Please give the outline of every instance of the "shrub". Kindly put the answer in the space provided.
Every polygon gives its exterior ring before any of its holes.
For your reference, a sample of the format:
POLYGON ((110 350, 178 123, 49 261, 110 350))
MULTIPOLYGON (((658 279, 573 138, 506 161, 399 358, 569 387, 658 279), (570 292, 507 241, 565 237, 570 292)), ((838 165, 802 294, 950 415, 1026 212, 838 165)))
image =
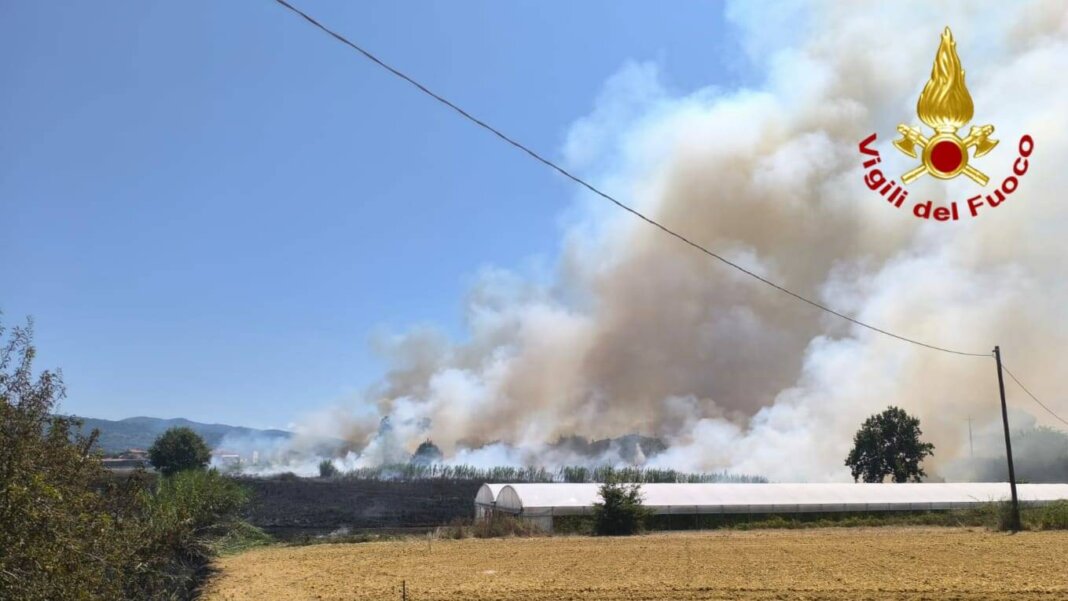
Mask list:
POLYGON ((141 471, 123 479, 107 472, 94 448, 96 432, 83 436, 77 420, 54 414, 65 389, 59 372, 34 373, 31 326, 13 329, 7 343, 0 343, 0 598, 27 601, 67 599, 134 599, 146 601, 184 599, 192 593, 213 550, 213 539, 251 539, 255 534, 235 520, 237 512, 245 501, 244 491, 215 472, 191 471, 157 479, 141 471))
POLYGON ((248 496, 247 491, 231 479, 224 477, 215 470, 198 471, 190 470, 177 473, 160 480, 156 490, 149 500, 149 515, 156 518, 164 517, 199 532, 205 531, 228 523, 233 520, 239 510, 247 502, 248 496))
POLYGON ((185 470, 205 468, 211 458, 210 451, 202 438, 189 428, 185 427, 175 427, 168 430, 158 437, 149 450, 149 459, 153 466, 166 476, 185 470))
MULTIPOLYGON (((997 522, 996 529, 1000 531, 1010 531, 1014 530, 1014 514, 1012 508, 1012 503, 1008 501, 1001 501, 993 504, 997 522)), ((1024 527, 1021 523, 1019 527, 1024 527)))
POLYGON ((1068 501, 1063 500, 1040 507, 1034 509, 1035 517, 1035 526, 1041 530, 1068 530, 1068 501))
POLYGON ((60 372, 45 371, 35 375, 33 371, 32 321, 25 326, 13 328, 3 343, 4 328, 0 323, 0 598, 32 601, 59 599, 103 599, 122 598, 122 575, 127 564, 126 539, 109 505, 109 498, 98 485, 105 474, 99 456, 91 451, 97 432, 83 437, 77 420, 53 414, 65 391, 60 372))
POLYGON ((473 526, 473 535, 478 538, 520 537, 528 537, 543 534, 542 530, 530 522, 511 515, 494 513, 487 519, 476 521, 473 526))
POLYGON ((154 491, 143 493, 136 554, 138 561, 128 589, 132 598, 145 599, 167 598, 172 592, 187 596, 197 584, 199 574, 214 553, 213 543, 240 530, 241 524, 237 518, 238 512, 247 501, 247 492, 233 481, 214 470, 187 470, 162 478, 154 491))
POLYGON ((436 531, 437 538, 453 539, 478 538, 528 537, 544 534, 539 528, 532 523, 511 515, 495 513, 484 519, 475 520, 460 518, 454 519, 449 525, 436 531))
POLYGON ((439 447, 428 439, 420 444, 411 459, 411 463, 417 465, 426 466, 441 462, 444 457, 439 447))
POLYGON ((599 492, 602 502, 595 503, 593 508, 594 526, 594 532, 598 535, 630 535, 643 531, 644 523, 649 514, 648 510, 643 506, 640 485, 636 484, 628 485, 616 482, 607 482, 600 487, 599 492))
POLYGON ((331 478, 336 477, 339 473, 339 471, 333 463, 333 462, 327 459, 323 459, 318 466, 320 478, 331 478))

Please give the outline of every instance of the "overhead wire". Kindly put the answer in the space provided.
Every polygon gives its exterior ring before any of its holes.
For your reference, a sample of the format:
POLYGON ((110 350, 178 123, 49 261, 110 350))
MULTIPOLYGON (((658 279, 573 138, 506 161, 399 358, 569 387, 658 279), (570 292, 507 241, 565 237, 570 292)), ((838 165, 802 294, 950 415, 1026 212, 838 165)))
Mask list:
POLYGON ((1001 367, 1020 388, 1037 404, 1053 417, 1068 426, 1068 420, 1063 418, 1051 409, 1034 395, 1012 372, 1004 362, 1002 361, 1001 367))

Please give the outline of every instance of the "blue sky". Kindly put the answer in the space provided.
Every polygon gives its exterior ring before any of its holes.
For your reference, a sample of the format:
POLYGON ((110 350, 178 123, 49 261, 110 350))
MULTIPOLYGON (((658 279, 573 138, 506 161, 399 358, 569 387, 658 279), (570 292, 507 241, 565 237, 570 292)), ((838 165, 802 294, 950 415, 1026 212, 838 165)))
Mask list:
MULTIPOLYGON (((461 337, 463 297, 481 267, 551 265, 562 231, 562 217, 577 194, 573 185, 423 96, 268 0, 227 2, 136 2, 78 3, 0 2, 0 308, 8 325, 33 315, 41 367, 62 367, 70 390, 63 410, 96 417, 162 416, 265 427, 284 426, 308 411, 365 390, 385 369, 368 344, 373 336, 431 323, 461 337)), ((559 157, 569 126, 590 112, 603 83, 630 61, 655 61, 670 88, 686 91, 709 85, 729 86, 745 77, 745 62, 717 3, 674 5, 632 2, 305 2, 297 5, 474 113, 549 156, 559 157)))

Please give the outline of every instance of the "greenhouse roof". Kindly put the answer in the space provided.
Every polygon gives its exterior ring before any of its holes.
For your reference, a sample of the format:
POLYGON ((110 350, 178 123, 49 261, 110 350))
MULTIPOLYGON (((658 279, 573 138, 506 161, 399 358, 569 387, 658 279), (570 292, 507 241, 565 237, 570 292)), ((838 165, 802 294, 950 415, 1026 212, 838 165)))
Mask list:
POLYGON ((476 504, 485 505, 493 505, 495 502, 499 493, 508 484, 490 483, 486 483, 481 486, 476 494, 475 501, 476 504))
MULTIPOLYGON (((657 514, 730 513, 788 513, 957 509, 1010 498, 1009 483, 915 483, 899 484, 809 483, 796 484, 740 483, 668 484, 642 484, 641 490, 645 506, 657 514)), ((544 515, 576 515, 588 513, 599 499, 599 483, 585 484, 511 484, 503 486, 496 494, 496 507, 500 510, 529 516, 544 515)), ((1068 484, 1020 484, 1018 488, 1020 501, 1030 503, 1042 503, 1068 498, 1068 484)))

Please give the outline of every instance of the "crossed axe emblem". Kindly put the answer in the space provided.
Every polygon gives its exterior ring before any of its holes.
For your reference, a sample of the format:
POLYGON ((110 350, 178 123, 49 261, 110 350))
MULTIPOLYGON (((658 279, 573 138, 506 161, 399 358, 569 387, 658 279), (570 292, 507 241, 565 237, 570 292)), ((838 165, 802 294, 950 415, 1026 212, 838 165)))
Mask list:
POLYGON ((962 173, 983 187, 989 180, 987 175, 968 164, 969 150, 974 147, 974 157, 978 158, 990 152, 1000 141, 988 138, 994 131, 994 125, 972 126, 967 136, 962 139, 953 131, 939 130, 934 137, 929 139, 917 128, 899 124, 896 130, 903 136, 892 144, 901 152, 913 158, 921 158, 922 164, 902 175, 901 179, 906 184, 910 183, 926 173, 940 179, 949 179, 962 173))

